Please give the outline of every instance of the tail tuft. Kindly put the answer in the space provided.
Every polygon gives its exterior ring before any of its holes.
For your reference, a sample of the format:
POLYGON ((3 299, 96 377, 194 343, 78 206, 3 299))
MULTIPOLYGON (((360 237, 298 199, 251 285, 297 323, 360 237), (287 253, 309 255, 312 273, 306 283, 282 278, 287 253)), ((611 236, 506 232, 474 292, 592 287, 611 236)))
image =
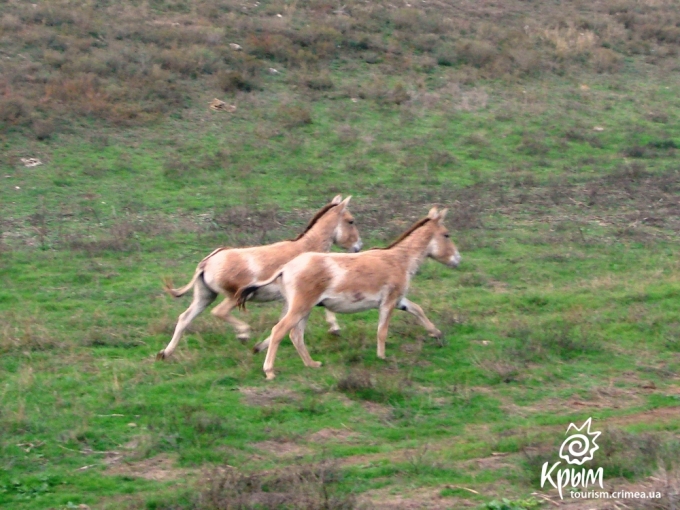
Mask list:
POLYGON ((173 284, 171 279, 169 278, 164 278, 163 281, 163 287, 165 291, 166 292, 170 295, 175 298, 179 298, 182 294, 179 293, 177 289, 173 288, 173 284))
POLYGON ((164 279, 164 290, 172 296, 176 298, 183 296, 189 292, 194 286, 198 278, 202 276, 203 272, 203 268, 199 266, 194 274, 192 280, 188 284, 183 287, 179 288, 173 288, 171 280, 167 278, 164 279))
POLYGON ((238 308, 242 310, 246 310, 246 306, 245 304, 248 299, 259 289, 260 285, 249 285, 238 290, 234 297, 236 300, 238 308))
POLYGON ((272 276, 272 277, 266 280, 258 282, 241 288, 235 293, 234 298, 236 301, 239 309, 246 310, 245 304, 248 299, 258 290, 271 284, 279 278, 284 272, 280 271, 272 276))

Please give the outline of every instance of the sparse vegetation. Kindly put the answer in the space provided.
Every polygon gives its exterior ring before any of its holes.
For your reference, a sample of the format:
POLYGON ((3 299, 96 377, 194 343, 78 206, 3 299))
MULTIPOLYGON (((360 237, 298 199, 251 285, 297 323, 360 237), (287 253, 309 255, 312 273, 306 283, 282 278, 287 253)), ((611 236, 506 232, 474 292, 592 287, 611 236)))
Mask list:
MULTIPOLYGON (((588 2, 432 2, 410 5, 385 2, 160 0, 129 2, 54 0, 0 4, 0 506, 22 510, 52 508, 150 509, 247 508, 372 508, 376 506, 530 508, 555 495, 537 486, 541 463, 555 458, 567 424, 590 417, 602 433, 595 463, 606 470, 606 484, 662 488, 662 500, 625 503, 630 507, 669 508, 677 505, 678 342, 680 197, 678 97, 680 14, 674 2, 619 0, 588 2), (336 194, 353 195, 352 210, 367 246, 387 244, 435 204, 449 207, 448 227, 464 258, 458 272, 426 263, 412 281, 410 294, 445 335, 431 340, 413 316, 394 312, 385 362, 375 358, 376 313, 340 316, 341 337, 329 336, 318 312, 312 312, 306 342, 322 369, 305 370, 289 342, 279 352, 280 376, 272 387, 261 380, 262 356, 253 356, 218 318, 205 314, 193 324, 173 361, 153 364, 153 356, 167 341, 185 304, 163 294, 162 279, 187 282, 200 259, 219 246, 254 245, 296 236, 316 209, 336 194), (224 100, 229 109, 209 110, 212 98, 224 100)), ((276 303, 253 307, 249 321, 261 341, 281 312, 276 303)))

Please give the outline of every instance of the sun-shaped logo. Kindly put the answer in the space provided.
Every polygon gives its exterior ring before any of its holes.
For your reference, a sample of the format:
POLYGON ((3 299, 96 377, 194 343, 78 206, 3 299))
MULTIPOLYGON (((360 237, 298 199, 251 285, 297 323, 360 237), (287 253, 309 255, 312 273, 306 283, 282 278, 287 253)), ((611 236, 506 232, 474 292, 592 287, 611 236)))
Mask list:
POLYGON ((594 442, 602 432, 591 432, 590 429, 592 418, 588 418, 581 427, 578 427, 572 422, 567 429, 566 434, 568 434, 573 427, 576 432, 585 432, 585 434, 581 433, 577 433, 570 436, 563 442, 560 449, 559 456, 570 464, 581 465, 586 462, 593 459, 593 454, 600 447, 594 442))

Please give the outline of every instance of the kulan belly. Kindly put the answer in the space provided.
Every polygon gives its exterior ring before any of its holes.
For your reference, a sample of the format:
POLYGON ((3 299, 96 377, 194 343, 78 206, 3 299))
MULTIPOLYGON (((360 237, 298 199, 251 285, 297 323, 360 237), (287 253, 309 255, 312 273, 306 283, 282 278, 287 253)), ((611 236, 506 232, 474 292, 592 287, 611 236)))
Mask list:
POLYGON ((278 300, 282 299, 282 296, 279 285, 273 284, 263 287, 262 287, 256 291, 250 299, 256 302, 265 302, 278 300))
POLYGON ((374 295, 368 295, 358 292, 347 294, 325 298, 322 303, 324 307, 333 312, 338 313, 354 313, 379 308, 380 304, 380 296, 374 295))

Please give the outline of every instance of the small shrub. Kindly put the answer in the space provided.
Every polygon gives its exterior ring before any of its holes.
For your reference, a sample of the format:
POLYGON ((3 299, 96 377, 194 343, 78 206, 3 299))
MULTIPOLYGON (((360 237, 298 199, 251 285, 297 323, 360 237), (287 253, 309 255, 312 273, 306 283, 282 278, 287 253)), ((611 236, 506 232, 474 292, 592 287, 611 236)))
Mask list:
POLYGON ((190 417, 187 421, 190 426, 199 433, 208 434, 223 433, 229 429, 228 425, 228 421, 223 418, 216 416, 204 411, 199 411, 190 415, 190 417))
POLYGON ((355 394, 367 391, 373 389, 375 385, 370 373, 364 370, 357 370, 350 372, 340 379, 337 384, 337 389, 342 392, 355 394))
POLYGON ((127 252, 139 246, 135 240, 135 236, 137 231, 136 227, 132 222, 125 220, 121 220, 112 224, 107 232, 99 238, 93 239, 89 237, 74 235, 67 237, 66 245, 69 249, 82 251, 91 256, 99 255, 108 252, 127 252))
POLYGON ((515 69, 526 75, 530 75, 539 71, 542 65, 540 56, 536 51, 520 47, 509 50, 508 55, 512 62, 515 69))
POLYGON ((495 47, 486 41, 470 40, 459 42, 456 46, 459 61, 473 66, 479 68, 489 65, 496 57, 498 52, 495 47))
POLYGON ((334 88, 334 84, 330 77, 328 72, 325 71, 320 74, 315 76, 309 76, 303 79, 302 81, 305 86, 311 90, 322 91, 332 90, 334 88))
POLYGON ((547 154, 550 149, 541 137, 537 136, 526 136, 522 138, 522 142, 517 148, 518 152, 528 155, 533 156, 542 156, 547 154))
POLYGON ((398 403, 403 401, 406 396, 405 392, 410 384, 409 380, 384 374, 377 376, 365 369, 357 368, 351 370, 344 376, 337 381, 337 390, 361 400, 364 400, 383 403, 398 403))
POLYGON ((12 32, 19 31, 22 27, 22 22, 20 18, 14 15, 10 14, 4 14, 0 20, 0 29, 7 32, 12 32))
POLYGON ((247 47, 250 54, 261 59, 275 60, 287 63, 291 61, 306 60, 304 52, 300 54, 295 48, 291 40, 283 35, 275 34, 250 34, 247 40, 247 47))
POLYGON ((378 53, 374 52, 368 52, 364 54, 364 62, 368 63, 369 64, 377 64, 381 62, 382 61, 382 57, 378 53))
POLYGON ((645 164, 641 162, 632 162, 620 166, 605 179, 611 183, 615 183, 623 180, 626 181, 638 181, 649 176, 649 172, 645 164))
POLYGON ((292 128, 312 124, 312 119, 311 112, 308 107, 301 105, 283 105, 278 108, 277 113, 278 117, 285 127, 292 128))
POLYGON ((389 97, 391 102, 395 104, 399 105, 406 102, 410 99, 410 95, 403 84, 399 81, 391 92, 389 97))
POLYGON ((338 139, 341 144, 351 144, 355 143, 358 139, 358 132, 348 124, 343 125, 339 126, 336 132, 338 139))
POLYGON ((596 72, 601 73, 613 73, 618 71, 622 66, 622 58, 616 53, 610 49, 606 48, 597 48, 592 52, 591 61, 596 72))
POLYGON ((421 35, 418 35, 410 41, 414 48, 422 52, 433 52, 437 46, 440 40, 439 36, 435 34, 425 34, 421 35))
POLYGON ((239 71, 227 71, 218 73, 217 80, 219 88, 225 92, 232 93, 237 91, 250 92, 257 89, 257 84, 254 78, 239 71))
POLYGON ((351 160, 346 163, 344 168, 346 173, 351 175, 358 176, 365 174, 369 174, 373 172, 373 169, 371 165, 368 161, 357 159, 351 160))
POLYGON ((30 107, 26 101, 20 98, 9 97, 9 98, 0 99, 0 129, 6 128, 10 126, 15 126, 28 124, 31 119, 32 112, 30 107))
MULTIPOLYGON (((601 346, 587 324, 574 324, 564 321, 556 320, 533 328, 524 323, 513 324, 505 335, 509 338, 515 340, 506 347, 506 352, 510 359, 515 359, 525 362, 548 359, 553 356, 568 361, 583 355, 601 352, 601 346)), ((542 308, 548 304, 542 298, 537 296, 527 298, 527 308, 542 308)))
POLYGON ((478 132, 479 133, 474 133, 470 135, 465 139, 465 143, 476 146, 482 147, 486 147, 490 145, 490 144, 484 133, 478 132))
POLYGON ((665 139, 659 140, 649 142, 648 145, 650 147, 662 150, 676 149, 679 148, 675 141, 671 139, 665 139))
POLYGON ((506 498, 499 500, 494 500, 488 503, 484 506, 484 510, 532 510, 540 507, 543 503, 535 498, 531 497, 523 500, 510 500, 506 498))
POLYGON ((453 45, 449 44, 443 44, 437 48, 435 54, 438 65, 443 66, 452 66, 456 64, 458 60, 458 55, 453 45))
POLYGON ((488 283, 488 278, 483 274, 476 272, 471 273, 465 273, 459 277, 459 285, 466 287, 485 287, 488 283))
POLYGON ((47 119, 49 120, 35 120, 32 126, 33 132, 37 139, 42 141, 51 138, 55 130, 54 121, 47 119))
POLYGON ((457 164, 457 158, 448 151, 439 150, 431 153, 428 157, 428 165, 433 168, 442 168, 451 166, 457 164))
MULTIPOLYGON (((130 337, 129 333, 125 333, 110 327, 104 327, 94 326, 86 333, 86 337, 81 344, 88 347, 93 347, 122 348, 124 349, 135 348, 145 344, 143 342, 130 337)), ((81 284, 91 282, 91 275, 78 275, 76 282, 81 284)))
POLYGON ((629 479, 633 479, 652 474, 658 468, 672 469, 677 464, 680 457, 680 442, 676 439, 659 434, 649 433, 632 434, 622 430, 614 429, 604 430, 599 440, 600 452, 594 458, 590 466, 594 469, 603 468, 605 478, 623 477, 629 479))
POLYGON ((491 378, 499 382, 508 383, 517 381, 519 376, 520 368, 517 364, 503 359, 485 359, 478 362, 477 365, 491 376, 491 378))
POLYGON ((39 316, 33 315, 20 316, 13 312, 0 313, 0 352, 19 351, 40 351, 50 349, 58 345, 58 343, 43 322, 39 316))
POLYGON ((392 21, 395 27, 395 28, 403 30, 413 30, 417 29, 421 18, 420 13, 417 9, 411 8, 403 8, 401 9, 397 9, 392 15, 392 21))
POLYGON ((635 158, 644 158, 648 153, 647 147, 635 144, 624 149, 623 153, 626 157, 635 158))
POLYGON ((175 180, 183 179, 190 176, 190 168, 188 164, 184 162, 177 158, 171 158, 166 161, 164 165, 163 171, 163 175, 168 179, 175 180))
POLYGON ((280 471, 257 473, 245 473, 231 467, 217 470, 203 477, 203 481, 191 507, 206 510, 243 509, 282 510, 294 509, 309 510, 351 510, 358 507, 353 495, 343 494, 337 489, 338 483, 342 481, 342 474, 331 462, 320 462, 315 464, 297 467, 292 466, 280 471))
POLYGON ((669 116, 666 112, 660 111, 653 111, 648 114, 647 117, 650 121, 657 123, 662 123, 664 124, 669 122, 669 116))

